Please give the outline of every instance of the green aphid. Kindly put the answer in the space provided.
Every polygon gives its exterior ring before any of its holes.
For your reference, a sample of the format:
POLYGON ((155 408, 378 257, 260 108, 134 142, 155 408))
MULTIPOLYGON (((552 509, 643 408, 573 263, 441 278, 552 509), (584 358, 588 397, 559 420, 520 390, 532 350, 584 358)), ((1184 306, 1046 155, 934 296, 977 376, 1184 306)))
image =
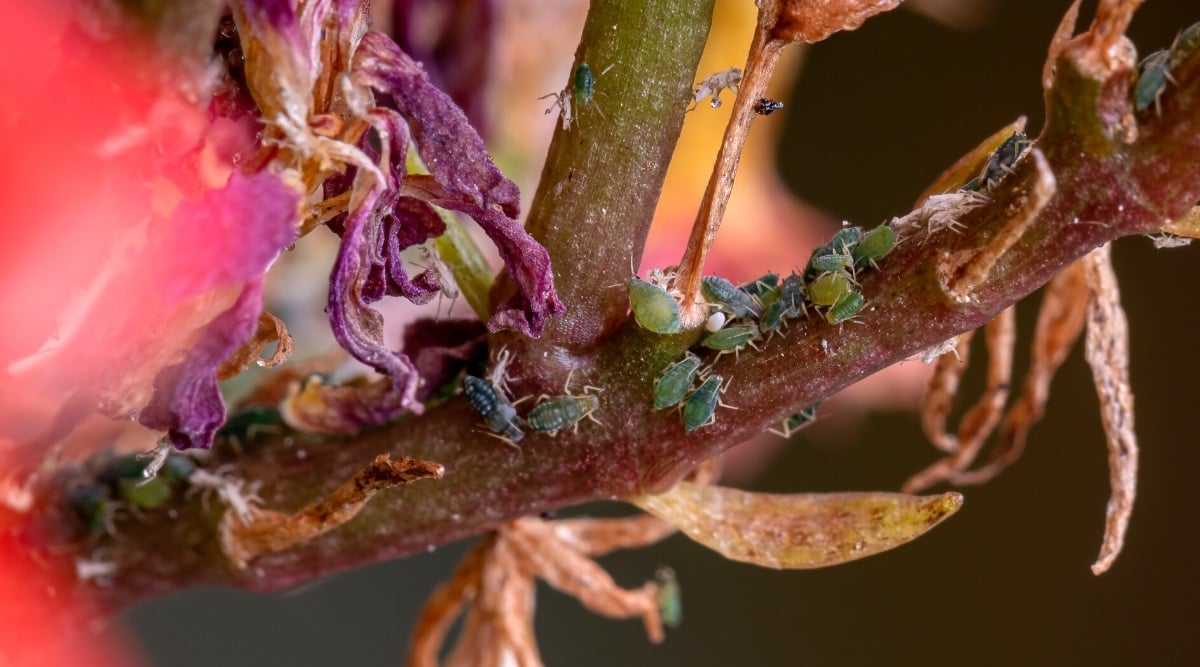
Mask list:
POLYGON ((582 395, 564 395, 549 398, 536 404, 526 417, 526 422, 530 429, 536 432, 554 435, 560 430, 574 425, 584 418, 589 416, 599 408, 599 398, 593 395, 586 394, 582 395))
POLYGON ((882 258, 892 251, 896 244, 896 234, 889 225, 883 224, 864 234, 851 251, 855 266, 861 268, 882 258))
POLYGON ((765 334, 769 334, 779 330, 784 323, 787 316, 790 310, 788 303, 777 294, 774 298, 767 303, 762 316, 759 321, 759 328, 765 334))
POLYGON ((117 490, 120 497, 131 506, 143 509, 153 509, 161 506, 171 497, 171 488, 169 483, 160 477, 145 480, 123 479, 118 482, 117 490))
POLYGON ((701 360, 689 352, 685 357, 668 367, 655 383, 654 396, 654 410, 660 410, 672 407, 682 402, 690 390, 701 364, 701 360))
POLYGON ((815 273, 820 273, 845 270, 851 270, 855 265, 854 257, 849 253, 842 251, 832 253, 812 256, 807 267, 815 273))
POLYGON ((82 484, 72 488, 67 492, 66 501, 70 508, 85 526, 89 534, 95 535, 106 530, 111 526, 113 511, 113 504, 106 488, 95 484, 82 484))
POLYGON ((1134 89, 1135 110, 1140 113, 1152 106, 1157 107, 1160 96, 1171 79, 1170 72, 1171 64, 1170 51, 1160 50, 1151 54, 1141 61, 1138 66, 1138 76, 1134 89))
POLYGON ((845 295, 852 292, 853 285, 849 277, 842 272, 823 273, 807 285, 806 294, 809 300, 816 306, 832 306, 845 295))
POLYGON ((636 320, 640 326, 654 333, 663 334, 671 334, 680 332, 682 327, 678 302, 665 289, 635 277, 630 280, 630 303, 636 320))
POLYGON ((780 288, 775 291, 765 303, 763 315, 759 321, 760 330, 766 335, 778 330, 787 319, 795 318, 807 314, 803 284, 801 277, 794 273, 785 278, 780 288))
POLYGON ((864 297, 860 293, 851 291, 839 297, 836 301, 825 314, 826 320, 831 324, 839 324, 854 317, 863 308, 865 301, 864 297))
POLYGON ((765 295, 778 287, 780 278, 778 274, 771 272, 747 284, 740 287, 740 289, 755 298, 762 300, 765 295))
POLYGON ((759 331, 757 326, 753 324, 747 325, 738 325, 727 327, 711 334, 705 338, 702 344, 707 348, 719 351, 737 351, 749 344, 759 336, 759 331))
POLYGON ((706 299, 711 303, 716 304, 737 318, 748 318, 761 316, 761 307, 750 294, 720 276, 711 275, 702 277, 701 290, 706 299))
POLYGON ((683 409, 683 419, 685 431, 690 432, 707 425, 715 422, 715 411, 720 402, 720 394, 723 382, 723 377, 714 374, 707 377, 701 385, 686 399, 683 409))
POLYGON ((596 82, 595 76, 589 64, 585 62, 579 65, 574 71, 573 80, 574 89, 573 94, 578 107, 589 103, 593 99, 596 82))
POLYGON ((829 243, 824 246, 827 255, 830 252, 844 252, 848 249, 853 247, 860 239, 863 230, 857 226, 847 226, 838 231, 833 237, 829 243))
POLYGON ((248 408, 229 417, 216 434, 217 439, 226 441, 238 446, 252 442, 261 435, 280 432, 285 426, 281 413, 275 406, 256 405, 248 408))
POLYGON ((659 569, 655 576, 659 585, 657 595, 657 600, 661 619, 665 626, 673 629, 677 628, 682 624, 683 616, 681 590, 673 570, 664 567, 659 569))
POLYGON ((781 429, 770 429, 772 433, 777 434, 785 438, 789 438, 799 430, 815 421, 818 409, 823 402, 819 401, 802 410, 791 415, 781 423, 781 429))
POLYGON ((818 258, 834 255, 847 255, 860 238, 862 233, 861 228, 853 225, 840 229, 827 244, 814 248, 812 252, 804 273, 804 279, 810 282, 823 272, 813 266, 813 261, 822 262, 831 260, 819 260, 818 258))
POLYGON ((1200 23, 1195 23, 1182 31, 1176 39, 1170 50, 1170 65, 1172 69, 1179 65, 1198 48, 1200 48, 1200 23))
POLYGON ((1004 141, 992 154, 979 175, 960 188, 963 191, 973 191, 988 190, 998 183, 1008 174, 1023 155, 1031 143, 1023 131, 1017 131, 1004 141))

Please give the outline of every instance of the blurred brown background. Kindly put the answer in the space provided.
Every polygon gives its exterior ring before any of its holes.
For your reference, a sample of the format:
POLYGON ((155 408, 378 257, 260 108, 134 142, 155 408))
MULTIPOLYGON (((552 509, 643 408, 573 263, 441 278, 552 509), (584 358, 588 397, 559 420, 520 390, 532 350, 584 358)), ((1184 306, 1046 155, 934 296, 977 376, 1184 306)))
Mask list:
MULTIPOLYGON (((1110 573, 1095 578, 1088 569, 1099 548, 1108 490, 1105 446, 1088 369, 1076 349, 1054 384, 1046 420, 1033 431, 1028 452, 1015 466, 987 486, 965 489, 966 505, 957 516, 915 543, 884 555, 822 571, 776 572, 728 562, 679 536, 646 551, 619 554, 603 561, 621 584, 638 586, 662 564, 674 567, 684 591, 684 622, 660 647, 647 644, 639 622, 602 620, 545 587, 539 592, 538 638, 547 665, 589 665, 1176 664, 1200 662, 1200 636, 1191 600, 1200 590, 1195 558, 1195 471, 1200 470, 1195 386, 1200 366, 1192 347, 1200 299, 1186 287, 1195 281, 1200 247, 1155 251, 1147 239, 1131 238, 1116 244, 1114 254, 1133 337, 1132 371, 1142 452, 1138 502, 1124 552, 1110 573)), ((832 214, 867 226, 908 210, 914 197, 939 171, 991 132, 1024 113, 1034 134, 1041 125, 1040 73, 1046 46, 1067 0, 1009 0, 994 3, 994 16, 976 31, 956 32, 911 12, 893 12, 811 49, 788 109, 791 115, 778 152, 779 169, 800 197, 832 214)), ((454 567, 465 546, 453 545, 433 553, 359 570, 285 596, 258 596, 223 590, 198 590, 137 607, 124 616, 152 665, 394 665, 402 662, 411 627, 426 596, 454 567)), ((832 408, 816 426, 800 434, 752 485, 770 491, 890 490, 936 457, 910 412, 871 414, 852 426, 832 408)), ((1140 9, 1130 32, 1143 54, 1168 45, 1180 29, 1200 19, 1200 4, 1157 0, 1140 9)), ((1020 308, 1021 346, 1027 346, 1035 310, 1032 302, 1020 308)), ((969 376, 967 394, 982 383, 978 365, 969 376)), ((598 505, 571 513, 612 511, 598 505)), ((1018 373, 1029 355, 1018 350, 1018 373)))

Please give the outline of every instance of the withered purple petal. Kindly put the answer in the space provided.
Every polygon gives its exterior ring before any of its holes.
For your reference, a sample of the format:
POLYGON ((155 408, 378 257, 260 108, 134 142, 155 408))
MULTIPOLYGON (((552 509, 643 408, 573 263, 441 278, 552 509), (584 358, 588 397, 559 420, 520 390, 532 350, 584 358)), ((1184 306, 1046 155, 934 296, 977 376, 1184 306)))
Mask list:
POLYGON ((453 320, 426 318, 411 323, 404 331, 403 348, 413 359, 424 382, 417 394, 423 402, 450 381, 474 359, 482 356, 486 345, 486 330, 483 324, 477 320, 453 320))
POLYGON ((298 207, 301 195, 278 176, 267 172, 245 175, 235 172, 223 189, 207 191, 201 203, 181 203, 163 234, 145 254, 154 264, 148 277, 156 284, 168 304, 226 285, 241 283, 262 276, 281 251, 295 240, 298 228, 298 207))
POLYGON ((196 344, 191 348, 185 361, 163 368, 155 378, 153 398, 139 415, 139 422, 148 428, 166 431, 172 444, 179 449, 210 448, 216 431, 225 420, 225 408, 216 377, 217 367, 255 333, 262 305, 263 293, 261 278, 247 283, 237 301, 227 310, 204 327, 196 344))
POLYGON ((433 86, 423 69, 381 33, 367 32, 355 57, 355 67, 382 96, 390 97, 400 115, 407 119, 420 155, 442 191, 429 202, 440 207, 465 213, 475 219, 496 245, 520 293, 494 314, 489 326, 492 330, 511 328, 535 337, 541 335, 547 319, 562 312, 563 307, 554 290, 549 254, 519 225, 519 190, 494 165, 481 138, 470 125, 465 115, 446 94, 433 86))
POLYGON ((387 403, 376 413, 390 420, 404 411, 419 409, 415 396, 419 381, 415 367, 406 356, 388 349, 383 339, 383 317, 369 306, 386 292, 385 260, 382 251, 384 228, 377 212, 382 187, 375 185, 370 187, 360 206, 345 218, 341 244, 331 275, 327 310, 333 332, 339 344, 356 358, 390 379, 392 383, 391 391, 380 398, 387 403))

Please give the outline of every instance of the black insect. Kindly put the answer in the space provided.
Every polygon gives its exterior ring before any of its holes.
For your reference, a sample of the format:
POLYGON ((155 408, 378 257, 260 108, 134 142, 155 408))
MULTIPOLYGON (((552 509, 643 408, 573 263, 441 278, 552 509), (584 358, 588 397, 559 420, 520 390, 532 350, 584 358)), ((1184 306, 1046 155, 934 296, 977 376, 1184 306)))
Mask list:
POLYGON ((784 102, 765 98, 760 98, 753 104, 753 111, 757 114, 767 116, 780 109, 784 106, 784 102))

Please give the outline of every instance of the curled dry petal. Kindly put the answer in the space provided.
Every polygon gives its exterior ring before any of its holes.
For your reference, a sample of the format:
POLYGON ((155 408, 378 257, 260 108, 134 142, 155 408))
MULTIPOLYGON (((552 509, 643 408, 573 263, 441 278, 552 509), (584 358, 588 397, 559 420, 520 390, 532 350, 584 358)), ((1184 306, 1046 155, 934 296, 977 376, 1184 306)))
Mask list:
POLYGON ((795 42, 816 43, 839 31, 857 29, 867 19, 877 14, 891 10, 900 5, 901 0, 761 0, 760 7, 763 14, 774 14, 771 38, 795 42))
POLYGON ((1043 417, 1051 381, 1083 331, 1088 295, 1082 263, 1077 262, 1048 282, 1039 312, 1032 345, 1030 365, 1019 397, 1006 413, 1000 427, 998 446, 988 462, 974 470, 961 473, 952 480, 961 485, 983 483, 997 475, 1022 454, 1029 431, 1043 417))
POLYGON ((718 486, 703 486, 681 481, 664 494, 634 498, 633 503, 674 525, 690 537, 730 559, 778 569, 801 569, 823 567, 851 561, 896 547, 918 537, 958 510, 962 503, 962 495, 952 492, 926 497, 883 493, 800 494, 785 495, 747 492, 718 486))
POLYGON ((153 429, 166 431, 171 443, 179 449, 204 448, 211 446, 214 435, 225 419, 225 405, 217 381, 217 370, 224 360, 254 334, 262 302, 262 285, 261 280, 248 284, 234 305, 203 328, 199 339, 189 351, 186 360, 162 369, 155 378, 153 398, 139 415, 139 423, 153 429))
POLYGON ((487 332, 483 324, 476 320, 427 319, 416 320, 406 328, 404 334, 404 350, 414 350, 412 357, 423 382, 418 392, 418 400, 425 401, 465 368, 470 361, 481 356, 485 350, 487 332))
POLYGON ((274 367, 286 361, 291 355, 294 349, 294 340, 288 332, 284 322, 269 312, 263 311, 260 315, 255 334, 219 367, 217 374, 218 380, 224 380, 235 376, 253 364, 268 367, 274 367), (274 342, 277 347, 270 357, 263 359, 261 355, 263 350, 274 342))
POLYGON ((391 99, 398 111, 408 122, 418 151, 440 189, 438 198, 427 200, 433 205, 471 215, 495 244, 518 288, 519 295, 498 309, 489 324, 489 329, 512 328, 532 336, 540 335, 548 318, 562 312, 563 308, 554 291, 548 253, 518 223, 519 193, 514 183, 502 175, 492 161, 481 138, 469 124, 465 115, 446 94, 434 87, 421 67, 382 34, 369 32, 364 37, 354 61, 355 70, 375 90, 391 99))
POLYGON ((1102 421, 1108 443, 1111 495, 1108 503, 1105 531, 1100 555, 1091 568, 1094 574, 1101 574, 1109 569, 1121 550, 1136 495, 1138 448, 1134 427, 1133 395, 1131 390, 1128 367, 1129 357, 1128 324, 1121 303, 1108 245, 1103 245, 1083 259, 1090 293, 1087 312, 1087 328, 1085 340, 1085 355, 1092 371, 1100 403, 1102 421))
POLYGON ((377 491, 423 479, 441 479, 445 470, 441 464, 405 457, 392 460, 388 454, 381 454, 351 478, 336 488, 326 497, 290 515, 250 506, 245 520, 235 512, 227 512, 223 515, 219 529, 222 550, 241 569, 252 559, 263 554, 282 551, 319 536, 349 521, 361 510, 377 491))

